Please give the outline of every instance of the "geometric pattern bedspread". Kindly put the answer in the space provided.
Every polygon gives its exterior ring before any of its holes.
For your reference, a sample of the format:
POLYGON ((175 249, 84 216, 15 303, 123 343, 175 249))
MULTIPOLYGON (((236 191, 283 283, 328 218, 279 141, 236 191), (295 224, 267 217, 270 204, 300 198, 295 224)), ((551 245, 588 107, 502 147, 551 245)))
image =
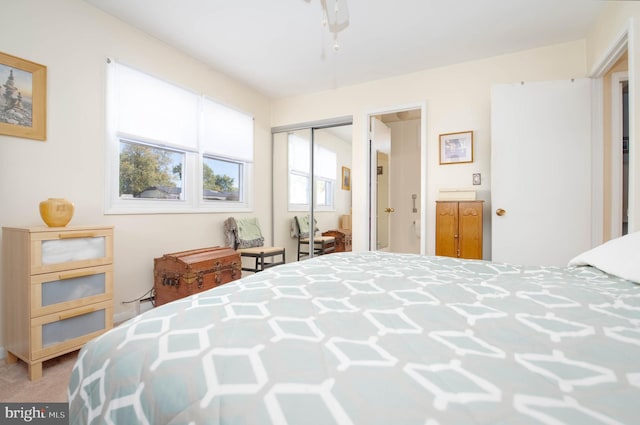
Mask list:
POLYGON ((640 424, 640 285, 610 276, 593 268, 523 267, 441 257, 376 252, 338 253, 276 267, 146 312, 85 345, 81 351, 69 382, 70 418, 73 424, 342 424, 419 424, 640 424))

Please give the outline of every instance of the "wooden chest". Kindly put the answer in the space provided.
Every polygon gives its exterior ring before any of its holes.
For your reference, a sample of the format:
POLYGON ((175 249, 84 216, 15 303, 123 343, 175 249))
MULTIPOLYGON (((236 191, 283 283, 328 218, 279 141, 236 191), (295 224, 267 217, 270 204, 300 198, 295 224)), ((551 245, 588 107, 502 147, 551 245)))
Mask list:
POLYGON ((241 274, 241 263, 240 254, 231 248, 218 246, 166 254, 154 260, 154 277, 155 305, 158 306, 174 300, 207 290, 240 278, 241 274))
POLYGON ((352 249, 352 235, 350 229, 339 229, 335 230, 331 230, 323 232, 321 236, 332 236, 335 238, 336 244, 335 252, 350 252, 352 249))

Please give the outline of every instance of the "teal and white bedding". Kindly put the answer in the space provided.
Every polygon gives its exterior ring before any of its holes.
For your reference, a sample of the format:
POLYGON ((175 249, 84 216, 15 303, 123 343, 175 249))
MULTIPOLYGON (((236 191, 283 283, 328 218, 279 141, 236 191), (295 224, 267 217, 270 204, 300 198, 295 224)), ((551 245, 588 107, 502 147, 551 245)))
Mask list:
POLYGON ((640 424, 640 285, 607 274, 590 266, 566 268, 513 266, 480 261, 375 252, 330 254, 301 262, 283 265, 148 311, 87 344, 80 353, 69 384, 71 424, 301 424, 415 425, 479 424, 640 424))

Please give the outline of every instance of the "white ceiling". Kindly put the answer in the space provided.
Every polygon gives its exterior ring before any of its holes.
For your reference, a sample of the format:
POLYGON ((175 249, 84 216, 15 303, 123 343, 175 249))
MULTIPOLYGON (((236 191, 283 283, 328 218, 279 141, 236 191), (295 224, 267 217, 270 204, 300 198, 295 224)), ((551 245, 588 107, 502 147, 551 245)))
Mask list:
POLYGON ((322 12, 319 0, 84 0, 129 23, 271 97, 278 98, 337 88, 418 71, 425 69, 584 38, 595 17, 606 3, 602 0, 347 0, 350 25, 338 35, 339 51, 333 50, 333 37, 321 23, 322 12))

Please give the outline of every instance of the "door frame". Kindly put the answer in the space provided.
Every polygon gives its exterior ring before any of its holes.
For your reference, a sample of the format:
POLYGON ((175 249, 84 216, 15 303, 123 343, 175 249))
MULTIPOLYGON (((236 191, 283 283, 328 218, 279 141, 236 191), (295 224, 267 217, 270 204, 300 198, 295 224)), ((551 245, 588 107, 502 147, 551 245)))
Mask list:
POLYGON ((611 76, 611 178, 611 203, 610 207, 611 215, 610 221, 611 227, 610 234, 611 238, 616 238, 622 236, 622 232, 623 180, 622 181, 623 167, 622 140, 623 135, 622 122, 623 118, 622 97, 622 90, 621 83, 629 81, 629 75, 628 71, 615 72, 611 76))
POLYGON ((365 113, 364 120, 366 124, 364 127, 366 144, 368 152, 367 175, 368 173, 368 191, 367 195, 368 205, 368 250, 371 251, 375 250, 375 239, 376 235, 375 226, 375 213, 376 203, 375 180, 373 179, 375 167, 375 157, 372 152, 370 135, 371 125, 371 117, 378 115, 382 115, 419 109, 421 114, 420 119, 420 221, 420 255, 426 255, 427 249, 427 232, 426 228, 427 218, 427 192, 426 187, 428 171, 427 167, 427 108, 426 101, 411 103, 371 110, 365 113))
MULTIPOLYGON (((604 164, 602 160, 604 153, 604 135, 603 80, 605 75, 626 51, 629 57, 628 70, 628 79, 630 87, 634 86, 635 62, 631 58, 634 50, 632 44, 633 40, 634 27, 632 19, 628 19, 600 59, 596 61, 588 76, 594 80, 593 91, 593 106, 592 157, 592 169, 593 173, 592 184, 593 193, 592 206, 593 219, 592 230, 592 245, 596 246, 604 242, 604 210, 612 211, 613 205, 604 205, 603 195, 604 191, 604 164)), ((629 202, 628 219, 630 224, 629 231, 638 230, 632 228, 635 215, 640 213, 640 211, 635 211, 635 204, 636 190, 634 182, 635 161, 630 155, 629 168, 629 202)), ((629 144, 630 152, 636 148, 635 137, 635 98, 631 89, 629 95, 629 144)), ((612 170, 612 174, 621 171, 622 164, 617 164, 618 170, 612 170)))

